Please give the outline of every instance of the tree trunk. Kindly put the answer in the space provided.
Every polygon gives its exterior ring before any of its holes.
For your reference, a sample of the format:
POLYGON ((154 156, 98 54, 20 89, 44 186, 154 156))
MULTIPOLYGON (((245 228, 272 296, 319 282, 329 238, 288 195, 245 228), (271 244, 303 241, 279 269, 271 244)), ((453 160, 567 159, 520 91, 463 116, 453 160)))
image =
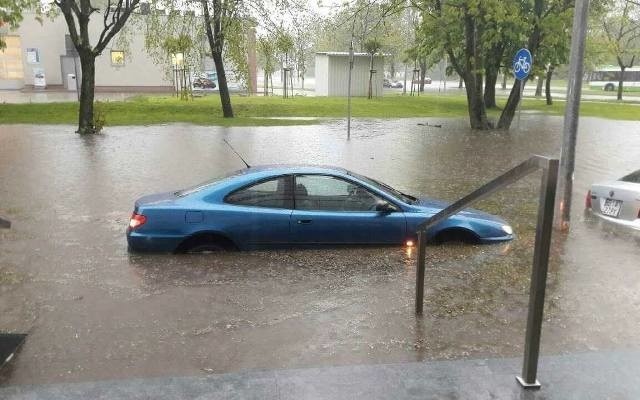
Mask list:
POLYGON ((620 64, 621 72, 618 86, 617 91, 617 100, 621 101, 622 99, 623 88, 624 80, 624 75, 626 67, 624 64, 620 64))
POLYGON ((201 3, 203 7, 204 19, 207 37, 214 62, 218 79, 220 99, 224 118, 231 118, 234 116, 231 104, 222 55, 223 47, 223 38, 220 29, 220 17, 219 15, 221 6, 218 2, 214 2, 214 20, 212 21, 210 14, 208 1, 202 0, 201 3), (212 30, 212 23, 215 25, 214 30, 212 30))
POLYGON ((420 92, 424 92, 425 86, 426 70, 427 68, 426 64, 426 60, 421 60, 419 64, 420 64, 420 81, 419 90, 420 92))
POLYGON ((487 119, 486 110, 483 97, 482 88, 482 79, 480 73, 480 85, 476 84, 478 77, 474 77, 472 73, 467 73, 465 80, 465 86, 468 105, 468 110, 470 121, 470 125, 472 129, 483 130, 491 129, 491 125, 487 119))
POLYGON ((546 93, 546 104, 548 105, 552 105, 553 103, 551 92, 551 80, 554 70, 555 66, 552 64, 550 64, 547 70, 546 77, 545 91, 546 93))
POLYGON ((82 134, 90 134, 95 133, 94 120, 94 102, 95 80, 95 56, 89 51, 80 53, 82 77, 80 91, 79 120, 77 133, 82 134))
POLYGON ((264 75, 264 96, 267 97, 269 93, 269 84, 268 80, 269 74, 265 72, 264 75))
POLYGON ((496 96, 495 88, 497 80, 498 71, 499 70, 488 66, 485 70, 485 76, 484 99, 485 107, 490 109, 492 108, 496 108, 496 103, 495 94, 496 96))
POLYGON ((544 80, 542 77, 538 77, 538 81, 537 81, 535 93, 535 97, 540 97, 542 96, 542 92, 544 81, 544 80))
POLYGON ((233 118, 234 116, 230 98, 226 76, 224 68, 223 60, 221 52, 212 52, 212 54, 217 74, 219 86, 219 91, 223 113, 223 117, 228 118, 233 118))
POLYGON ((370 54, 370 68, 369 73, 368 92, 368 99, 372 99, 373 85, 373 72, 374 58, 374 54, 370 54))
POLYGON ((461 75, 459 78, 459 83, 458 87, 459 89, 463 88, 463 79, 461 75))
MULTIPOLYGON (((524 87, 526 80, 522 81, 516 80, 513 85, 507 102, 501 114, 497 128, 500 129, 509 129, 513 119, 517 107, 520 100, 521 87, 524 87)), ((535 20, 533 29, 528 41, 528 48, 531 54, 535 55, 540 45, 542 31, 539 22, 542 17, 544 6, 544 0, 534 0, 534 12, 535 20)))
POLYGON ((507 84, 508 69, 505 67, 503 70, 503 78, 501 86, 502 90, 506 90, 507 84))
POLYGON ((497 126, 498 129, 509 129, 510 126, 514 117, 517 106, 520 100, 521 85, 524 85, 525 82, 520 80, 516 80, 512 88, 507 102, 502 112, 499 120, 497 126))

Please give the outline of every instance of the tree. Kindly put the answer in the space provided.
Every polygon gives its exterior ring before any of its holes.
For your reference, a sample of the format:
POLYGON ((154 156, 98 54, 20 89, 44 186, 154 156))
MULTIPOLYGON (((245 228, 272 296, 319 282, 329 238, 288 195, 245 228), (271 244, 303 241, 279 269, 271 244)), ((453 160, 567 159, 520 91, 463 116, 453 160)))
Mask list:
MULTIPOLYGON (((553 43, 561 42, 566 43, 570 29, 573 6, 573 2, 569 0, 533 0, 533 9, 526 5, 521 8, 522 15, 527 18, 524 32, 527 34, 527 47, 534 57, 534 63, 538 57, 544 58, 543 54, 553 48, 553 43)), ((520 100, 521 89, 527 80, 516 80, 513 85, 507 102, 501 114, 497 125, 498 129, 509 129, 514 117, 517 106, 520 100)), ((556 50, 567 52, 566 44, 556 50)))
POLYGON ((240 0, 200 0, 204 16, 204 23, 209 46, 215 66, 218 79, 220 96, 223 114, 224 118, 231 118, 234 116, 229 92, 225 69, 224 65, 223 54, 226 36, 233 29, 234 21, 238 16, 240 0))
POLYGON ((617 99, 622 100, 625 70, 633 67, 637 56, 640 51, 640 3, 627 0, 612 0, 602 21, 603 35, 608 47, 609 52, 614 56, 620 69, 619 79, 617 91, 617 99))
MULTIPOLYGON (((547 45, 547 33, 554 29, 554 34, 565 40, 569 32, 563 23, 554 28, 553 17, 572 8, 573 2, 569 0, 535 0, 531 1, 509 0, 462 0, 452 1, 430 0, 412 2, 422 12, 422 22, 419 32, 419 38, 427 49, 436 54, 444 52, 452 66, 464 83, 467 96, 470 124, 473 129, 490 129, 494 125, 488 120, 486 112, 487 105, 492 106, 495 102, 494 88, 500 66, 506 62, 518 47, 527 47, 536 57, 537 51, 547 45)), ((498 128, 508 129, 513 119, 516 107, 520 99, 520 89, 524 82, 516 81, 498 122, 498 128)))
POLYGON ((82 75, 78 125, 78 134, 95 134, 94 117, 95 65, 95 60, 103 51, 116 34, 122 29, 132 13, 137 7, 140 0, 106 0, 102 2, 102 9, 98 8, 91 4, 91 0, 54 0, 53 2, 61 11, 67 24, 70 37, 80 58, 82 75), (91 18, 96 13, 102 13, 103 26, 95 45, 91 44, 89 25, 91 18))
POLYGON ((202 39, 205 35, 205 29, 202 16, 197 13, 197 8, 192 6, 181 10, 177 8, 178 4, 163 0, 152 0, 149 4, 150 13, 132 16, 132 20, 118 37, 122 37, 126 30, 137 29, 145 32, 145 46, 147 54, 151 57, 154 63, 162 67, 168 79, 176 79, 173 75, 176 62, 180 60, 177 54, 181 54, 181 61, 186 68, 192 70, 198 70, 204 62, 204 57, 207 51, 203 45, 202 39))
POLYGON ((369 39, 364 44, 365 51, 370 55, 370 65, 368 87, 368 99, 372 99, 373 95, 373 90, 374 58, 376 53, 377 53, 381 46, 380 42, 376 39, 369 39))
POLYGON ((276 48, 275 39, 270 36, 262 36, 258 38, 257 48, 259 56, 259 61, 262 67, 264 74, 264 95, 269 96, 269 82, 272 81, 272 75, 275 70, 275 66, 277 61, 276 56, 276 48))

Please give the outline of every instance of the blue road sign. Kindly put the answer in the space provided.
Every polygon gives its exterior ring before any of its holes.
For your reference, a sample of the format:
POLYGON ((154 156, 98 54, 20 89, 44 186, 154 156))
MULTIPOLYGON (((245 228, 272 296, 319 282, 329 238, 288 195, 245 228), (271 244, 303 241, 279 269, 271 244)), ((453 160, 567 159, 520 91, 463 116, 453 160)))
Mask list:
POLYGON ((531 53, 528 49, 522 48, 514 56, 512 65, 514 73, 515 78, 519 80, 523 80, 527 78, 532 70, 533 60, 531 53))

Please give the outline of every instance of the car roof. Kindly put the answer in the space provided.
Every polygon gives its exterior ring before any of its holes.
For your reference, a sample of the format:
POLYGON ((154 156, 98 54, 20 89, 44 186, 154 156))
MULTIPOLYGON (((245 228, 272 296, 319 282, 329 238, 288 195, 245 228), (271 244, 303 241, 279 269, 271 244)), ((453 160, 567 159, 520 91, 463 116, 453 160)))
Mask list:
POLYGON ((264 174, 265 172, 274 174, 299 173, 329 173, 348 174, 349 171, 341 167, 323 165, 303 164, 273 164, 271 165, 266 165, 252 166, 249 168, 245 168, 237 171, 238 175, 264 174))

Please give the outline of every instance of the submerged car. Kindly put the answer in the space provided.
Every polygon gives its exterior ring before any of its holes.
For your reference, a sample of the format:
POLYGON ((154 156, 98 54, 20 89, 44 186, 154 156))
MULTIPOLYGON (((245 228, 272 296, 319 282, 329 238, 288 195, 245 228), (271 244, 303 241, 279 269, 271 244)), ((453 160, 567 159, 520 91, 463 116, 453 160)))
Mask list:
POLYGON ((640 170, 638 170, 619 179, 619 180, 593 184, 587 194, 585 202, 586 208, 596 215, 606 220, 640 230, 640 170))
MULTIPOLYGON (((126 233, 130 251, 189 252, 325 245, 403 245, 416 240, 416 232, 418 225, 445 207, 447 203, 430 199, 412 197, 376 180, 336 167, 281 165, 246 168, 187 189, 145 196, 137 200, 126 233)), ((427 238, 438 243, 451 240, 484 243, 504 241, 513 239, 513 231, 505 221, 496 216, 472 209, 466 209, 435 226, 427 232, 427 238)))

